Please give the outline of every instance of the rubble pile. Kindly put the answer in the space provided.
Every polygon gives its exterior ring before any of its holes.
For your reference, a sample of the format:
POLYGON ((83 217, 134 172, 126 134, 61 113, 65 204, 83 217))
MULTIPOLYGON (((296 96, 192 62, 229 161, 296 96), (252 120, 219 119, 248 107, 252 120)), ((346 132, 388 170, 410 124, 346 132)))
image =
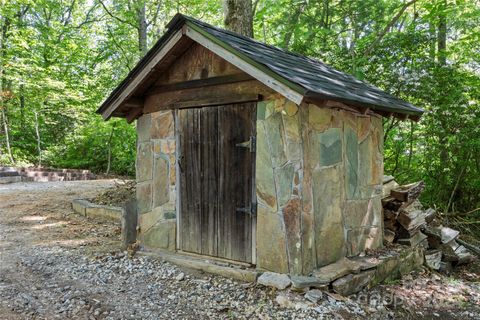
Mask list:
POLYGON ((384 240, 388 243, 397 243, 413 247, 417 246, 421 246, 425 248, 425 262, 429 268, 443 272, 449 273, 455 266, 468 263, 472 261, 474 257, 466 247, 470 245, 459 239, 458 238, 460 232, 442 225, 439 219, 436 218, 436 210, 429 208, 425 210, 418 199, 426 186, 423 181, 401 186, 396 183, 393 177, 389 176, 384 178, 382 205, 384 216, 384 240))
POLYGON ((136 184, 135 180, 114 180, 114 186, 97 195, 95 198, 91 199, 91 203, 92 202, 99 205, 118 206, 122 206, 129 200, 135 197, 135 192, 136 184))

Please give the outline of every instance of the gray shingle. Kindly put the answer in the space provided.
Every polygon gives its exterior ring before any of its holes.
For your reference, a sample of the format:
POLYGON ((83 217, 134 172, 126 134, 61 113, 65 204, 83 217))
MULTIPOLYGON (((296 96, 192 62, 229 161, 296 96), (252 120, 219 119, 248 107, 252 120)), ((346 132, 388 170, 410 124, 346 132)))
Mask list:
POLYGON ((103 113, 111 102, 115 100, 124 89, 140 72, 143 68, 154 56, 157 50, 162 47, 172 34, 179 29, 187 22, 207 33, 215 40, 219 41, 233 53, 246 57, 269 70, 288 84, 301 89, 300 93, 308 97, 316 97, 329 99, 389 112, 412 115, 418 119, 424 111, 384 91, 343 72, 336 70, 320 61, 281 49, 229 31, 221 29, 184 15, 177 14, 170 22, 166 33, 139 62, 121 83, 112 92, 96 113, 103 113))
POLYGON ((307 91, 307 95, 314 93, 336 100, 355 102, 378 108, 382 110, 415 115, 421 115, 423 110, 382 90, 341 71, 336 70, 320 61, 281 49, 210 25, 189 17, 181 16, 185 20, 189 21, 239 52, 247 56, 258 63, 263 65, 281 77, 302 87, 307 91))

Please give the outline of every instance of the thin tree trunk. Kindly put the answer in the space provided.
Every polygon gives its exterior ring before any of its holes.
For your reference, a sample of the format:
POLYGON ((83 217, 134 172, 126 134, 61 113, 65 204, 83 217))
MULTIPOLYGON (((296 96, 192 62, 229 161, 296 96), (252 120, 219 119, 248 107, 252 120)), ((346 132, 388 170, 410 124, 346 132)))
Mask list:
POLYGON ((403 5, 398 12, 387 25, 378 35, 377 37, 364 53, 365 56, 368 56, 376 47, 381 41, 388 32, 395 24, 406 10, 409 7, 417 2, 419 0, 411 0, 403 5))
MULTIPOLYGON (((464 165, 461 170, 458 176, 454 187, 451 193, 446 207, 445 212, 446 213, 448 214, 449 211, 451 206, 453 206, 453 199, 457 190, 459 186, 459 184, 462 178, 464 173, 465 173, 466 165, 464 165)), ((465 162, 466 163, 468 163, 470 159, 472 152, 471 150, 467 155, 465 162)))
POLYGON ((291 17, 289 23, 290 27, 286 34, 285 34, 282 46, 283 48, 288 49, 294 30, 295 30, 294 25, 297 24, 301 14, 303 13, 307 4, 306 2, 302 2, 296 9, 295 11, 291 17))
MULTIPOLYGON (((3 104, 3 99, 4 98, 0 97, 0 107, 2 111, 2 118, 3 126, 5 134, 5 141, 8 155, 11 163, 14 164, 15 162, 11 148, 9 132, 8 120, 7 117, 6 108, 3 104)), ((2 93, 2 89, 0 85, 0 96, 2 93)))
POLYGON ((139 51, 140 57, 143 57, 147 52, 147 31, 146 10, 146 6, 145 1, 140 1, 138 4, 137 10, 138 30, 138 39, 139 51))
POLYGON ((42 163, 42 156, 41 143, 41 139, 40 135, 39 126, 38 112, 36 111, 34 111, 35 121, 35 128, 37 140, 38 161, 38 167, 41 167, 42 163))
POLYGON ((14 164, 15 162, 11 148, 10 141, 8 121, 6 107, 4 99, 5 93, 5 85, 4 68, 5 44, 7 36, 7 32, 10 25, 10 21, 5 17, 4 20, 0 22, 2 23, 1 27, 0 38, 0 106, 2 117, 2 123, 5 134, 5 142, 9 158, 11 163, 14 164))
POLYGON ((20 86, 20 95, 19 99, 20 111, 20 120, 22 132, 25 128, 25 99, 24 90, 24 86, 23 82, 20 86))
MULTIPOLYGON (((446 49, 447 27, 446 14, 447 4, 447 0, 439 0, 439 19, 437 41, 437 58, 438 64, 442 67, 446 66, 446 49)), ((447 140, 448 140, 445 126, 442 126, 444 130, 440 137, 440 160, 442 168, 446 168, 449 156, 447 148, 447 140)), ((447 103, 445 97, 442 95, 440 99, 442 105, 447 103)), ((439 89, 442 90, 443 84, 444 79, 441 79, 442 83, 439 89)))
POLYGON ((442 66, 446 66, 446 49, 447 27, 446 14, 447 4, 447 0, 440 0, 439 11, 440 9, 439 15, 438 34, 437 39, 438 57, 438 63, 442 66))
POLYGON ((249 37, 253 37, 253 15, 252 4, 251 0, 223 0, 224 18, 224 22, 226 29, 240 34, 249 37))
POLYGON ((108 175, 110 171, 111 165, 111 157, 112 141, 114 133, 114 128, 115 130, 116 123, 113 123, 110 135, 109 137, 107 149, 108 149, 107 158, 107 164, 106 175, 108 175))

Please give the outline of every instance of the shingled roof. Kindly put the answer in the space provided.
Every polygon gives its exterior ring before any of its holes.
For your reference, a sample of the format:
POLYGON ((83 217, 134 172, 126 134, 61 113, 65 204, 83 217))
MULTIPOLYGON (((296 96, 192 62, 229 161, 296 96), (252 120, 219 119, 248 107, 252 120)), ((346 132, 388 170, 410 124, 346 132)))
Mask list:
POLYGON ((307 99, 325 99, 337 101, 356 106, 365 107, 385 113, 390 113, 407 115, 416 121, 422 115, 423 110, 382 90, 341 71, 336 70, 320 61, 281 49, 229 31, 218 28, 198 20, 177 13, 167 26, 168 30, 166 33, 137 65, 124 80, 111 94, 97 111, 103 114, 113 101, 118 99, 122 90, 129 85, 132 81, 172 37, 173 33, 182 29, 185 24, 196 32, 227 51, 268 75, 293 91, 307 99))

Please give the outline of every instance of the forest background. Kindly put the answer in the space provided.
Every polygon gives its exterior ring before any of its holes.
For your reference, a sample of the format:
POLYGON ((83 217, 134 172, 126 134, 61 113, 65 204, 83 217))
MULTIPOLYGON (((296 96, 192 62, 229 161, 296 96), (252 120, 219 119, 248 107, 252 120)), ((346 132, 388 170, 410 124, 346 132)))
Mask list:
POLYGON ((233 7, 242 8, 247 27, 253 24, 253 36, 260 41, 319 59, 410 102, 426 111, 420 122, 385 119, 385 173, 394 176, 400 183, 425 180, 427 187, 422 199, 425 204, 437 207, 444 212, 467 213, 474 225, 480 221, 480 92, 480 0, 239 0, 171 0, 0 0, 0 164, 5 165, 37 165, 64 168, 85 168, 95 172, 134 176, 136 128, 120 118, 105 122, 95 112, 103 100, 164 32, 166 24, 178 11, 221 27, 231 27, 236 23, 233 7))

